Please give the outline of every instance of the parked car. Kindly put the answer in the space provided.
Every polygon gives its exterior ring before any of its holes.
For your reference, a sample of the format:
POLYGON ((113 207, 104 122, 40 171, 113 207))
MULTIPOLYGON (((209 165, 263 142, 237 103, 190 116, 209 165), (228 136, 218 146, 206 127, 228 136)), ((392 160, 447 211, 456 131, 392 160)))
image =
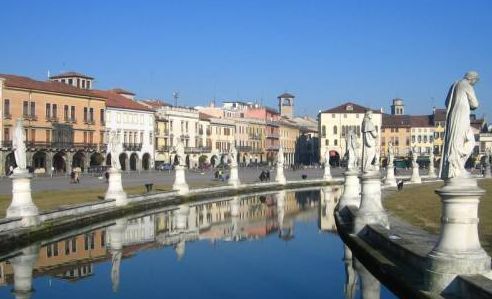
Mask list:
POLYGON ((174 166, 171 164, 167 163, 163 163, 158 166, 157 170, 162 171, 169 171, 174 169, 174 166))

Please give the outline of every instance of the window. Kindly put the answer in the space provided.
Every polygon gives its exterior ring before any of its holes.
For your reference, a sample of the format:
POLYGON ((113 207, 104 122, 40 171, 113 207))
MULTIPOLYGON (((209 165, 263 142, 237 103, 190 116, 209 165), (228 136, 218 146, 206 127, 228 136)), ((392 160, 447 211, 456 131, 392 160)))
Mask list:
POLYGON ((68 79, 68 84, 73 85, 73 79, 68 79))
POLYGON ((385 132, 385 128, 382 128, 381 131, 383 134, 385 132))
POLYGON ((420 135, 416 138, 418 139, 418 143, 421 143, 422 141, 422 137, 420 135))
POLYGON ((10 129, 8 128, 4 128, 4 139, 5 141, 9 141, 11 140, 10 137, 10 129))
POLYGON ((149 134, 149 144, 153 144, 153 135, 151 131, 149 134))
POLYGON ((332 118, 335 118, 337 116, 334 114, 332 114, 332 118))
POLYGON ((91 132, 93 131, 89 132, 89 143, 92 144, 93 144, 93 132, 91 132))
POLYGON ((83 141, 85 145, 87 142, 87 132, 83 132, 83 141))
POLYGON ((334 139, 334 146, 338 146, 338 140, 336 139, 334 139))
POLYGON ((46 104, 46 108, 45 115, 46 119, 50 119, 51 113, 51 104, 49 103, 46 104))
POLYGON ((36 105, 36 103, 35 102, 31 102, 30 105, 30 115, 31 117, 35 117, 36 115, 35 111, 36 105))
POLYGON ((333 129, 333 134, 337 134, 337 126, 334 126, 333 129))
POLYGON ((28 115, 29 117, 28 102, 28 101, 23 101, 23 116, 27 117, 28 115))
POLYGON ((89 120, 92 124, 94 121, 94 110, 95 109, 91 108, 89 110, 89 120))
POLYGON ((412 143, 415 143, 415 136, 412 136, 412 143))
POLYGON ((410 138, 407 137, 406 142, 406 146, 410 146, 410 138))
POLYGON ((46 138, 46 143, 50 143, 51 141, 51 132, 50 130, 46 130, 45 132, 46 138))
POLYGON ((395 146, 399 146, 399 137, 395 137, 395 143, 394 141, 395 145, 395 146))
POLYGON ((142 132, 140 132, 140 143, 143 143, 144 137, 144 133, 142 132))
POLYGON ((100 109, 100 121, 103 126, 105 123, 105 117, 104 113, 105 113, 104 109, 100 109))
POLYGON ((75 122, 76 118, 75 117, 76 112, 75 114, 75 106, 71 106, 71 115, 70 120, 73 122, 75 122))
POLYGON ((4 102, 4 111, 3 115, 5 118, 9 118, 11 117, 10 114, 10 101, 9 99, 5 99, 4 102))
POLYGON ((70 240, 66 239, 68 240, 65 240, 65 255, 69 255, 70 253, 70 240))
POLYGON ((101 247, 104 247, 106 242, 105 243, 106 239, 106 231, 102 231, 101 236, 101 247))
POLYGON ((84 107, 84 118, 83 116, 84 122, 87 122, 88 118, 88 111, 87 107, 84 107))
POLYGON ((31 142, 35 142, 36 141, 35 134, 36 136, 36 131, 35 129, 31 129, 31 137, 30 135, 31 139, 31 142))
POLYGON ((385 137, 382 137, 381 140, 381 145, 384 146, 385 146, 386 142, 385 144, 385 137))
POLYGON ((104 132, 101 131, 100 134, 99 139, 99 143, 103 144, 104 142, 105 144, 104 136, 104 132))
POLYGON ((52 107, 52 117, 56 119, 57 117, 57 104, 53 104, 52 107))
POLYGON ((64 120, 67 121, 68 121, 69 117, 69 107, 68 105, 64 105, 64 120))

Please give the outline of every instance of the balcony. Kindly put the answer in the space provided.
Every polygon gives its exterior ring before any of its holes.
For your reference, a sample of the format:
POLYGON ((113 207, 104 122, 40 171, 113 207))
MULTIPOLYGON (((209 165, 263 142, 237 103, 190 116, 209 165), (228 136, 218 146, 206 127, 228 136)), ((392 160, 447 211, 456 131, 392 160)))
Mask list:
POLYGON ((259 134, 249 134, 249 139, 252 140, 261 140, 261 135, 259 134))
POLYGON ((185 149, 185 153, 207 153, 211 152, 211 147, 186 147, 185 149))
POLYGON ((84 150, 96 150, 98 148, 98 144, 92 143, 73 143, 73 145, 72 147, 79 150, 83 149, 84 150))
POLYGON ((77 122, 76 119, 77 118, 64 118, 64 122, 67 123, 75 123, 77 122))
POLYGON ((39 148, 46 149, 51 148, 52 144, 51 142, 45 142, 33 141, 29 141, 27 142, 26 143, 26 147, 28 148, 32 148, 41 149, 39 148))
POLYGON ((84 124, 90 125, 94 125, 95 123, 96 122, 92 119, 84 119, 84 124))
POLYGON ((238 152, 250 152, 252 151, 252 147, 250 146, 238 146, 237 149, 238 152))
POLYGON ((266 150, 271 151, 278 151, 279 149, 279 145, 266 145, 266 150))
POLYGON ((46 119, 47 122, 58 123, 59 119, 58 121, 58 117, 54 116, 47 116, 46 119))
POLYGON ((189 139, 190 138, 189 134, 181 134, 180 137, 182 139, 189 139))
POLYGON ((157 150, 159 152, 168 152, 172 151, 172 147, 165 145, 164 146, 158 147, 157 150))
POLYGON ((274 132, 267 132, 266 134, 266 138, 277 139, 280 137, 279 134, 280 133, 274 132))
POLYGON ((24 113, 22 117, 26 120, 35 121, 39 120, 37 119, 39 118, 35 115, 25 114, 24 113))
POLYGON ((12 146, 12 141, 2 141, 2 148, 11 148, 12 146))
POLYGON ((124 150, 127 151, 140 151, 142 148, 142 143, 124 143, 123 146, 124 150))

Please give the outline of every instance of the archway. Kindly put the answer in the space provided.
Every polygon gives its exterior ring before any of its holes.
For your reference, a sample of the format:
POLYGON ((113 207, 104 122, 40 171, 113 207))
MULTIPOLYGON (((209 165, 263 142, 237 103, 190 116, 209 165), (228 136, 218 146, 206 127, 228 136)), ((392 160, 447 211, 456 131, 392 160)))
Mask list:
POLYGON ((134 171, 137 170, 138 155, 136 153, 132 153, 130 157, 130 170, 134 171))
POLYGON ((86 158, 84 153, 82 151, 78 151, 73 157, 72 162, 72 169, 75 168, 80 168, 81 172, 85 171, 84 167, 85 163, 84 163, 86 158))
POLYGON ((199 158, 199 167, 202 168, 207 164, 207 161, 208 159, 206 155, 201 155, 199 158))
POLYGON ((66 172, 66 166, 65 157, 65 153, 63 152, 57 152, 53 157, 53 165, 55 172, 66 172))
POLYGON ((190 168, 190 159, 189 155, 186 155, 185 161, 187 169, 188 168, 190 168))
POLYGON ((112 166, 111 159, 111 155, 109 152, 106 156, 106 166, 110 167, 112 166))
POLYGON ((122 170, 124 171, 128 170, 126 168, 126 164, 128 157, 126 153, 121 153, 119 157, 119 159, 121 167, 122 170))
POLYGON ((101 166, 103 164, 104 160, 104 156, 102 154, 98 153, 93 153, 90 157, 90 166, 101 166))
POLYGON ((173 164, 175 165, 179 165, 179 162, 178 155, 175 155, 173 161, 174 161, 173 164))
POLYGON ((47 167, 46 162, 46 152, 42 151, 37 151, 33 156, 33 161, 32 165, 34 168, 35 169, 41 169, 41 168, 46 170, 47 167))
POLYGON ((150 154, 146 153, 145 153, 142 158, 142 169, 145 170, 149 170, 150 168, 150 154))
POLYGON ((16 168, 17 166, 16 161, 15 163, 15 158, 14 153, 11 153, 6 156, 5 165, 5 174, 9 174, 10 172, 10 168, 12 165, 12 168, 16 168))
POLYGON ((340 156, 338 152, 334 150, 330 150, 329 153, 329 162, 331 166, 340 166, 340 156))

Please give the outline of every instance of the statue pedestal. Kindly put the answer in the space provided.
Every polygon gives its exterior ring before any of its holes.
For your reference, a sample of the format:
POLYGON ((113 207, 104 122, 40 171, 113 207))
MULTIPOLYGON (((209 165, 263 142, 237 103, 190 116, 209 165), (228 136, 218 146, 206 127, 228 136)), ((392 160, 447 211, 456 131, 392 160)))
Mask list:
POLYGON ((23 217, 22 222, 23 226, 30 226, 35 225, 39 223, 39 219, 38 217, 39 213, 38 209, 35 205, 32 200, 31 191, 31 183, 32 175, 26 170, 20 170, 16 169, 11 177, 12 181, 12 199, 11 203, 6 212, 6 218, 15 217, 23 217))
POLYGON ((359 207, 361 199, 360 198, 360 189, 359 172, 355 170, 349 170, 344 173, 345 178, 344 185, 344 190, 338 205, 338 209, 341 210, 346 206, 352 206, 359 207))
POLYGON ((323 179, 326 180, 331 180, 332 178, 331 171, 329 163, 325 163, 324 168, 324 172, 323 179))
POLYGON ((359 210, 355 218, 354 233, 358 233, 368 224, 379 224, 389 229, 389 224, 388 217, 382 205, 381 198, 381 183, 379 171, 364 172, 361 177, 362 184, 361 201, 359 210))
POLYGON ((33 275, 33 269, 38 258, 39 252, 39 245, 33 245, 22 250, 22 253, 23 254, 9 260, 11 264, 13 269, 14 279, 14 283, 13 292, 16 298, 30 298, 33 291, 32 285, 33 275))
POLYGON ((387 170, 386 177, 384 183, 385 186, 394 187, 398 186, 397 185, 394 173, 394 166, 392 165, 388 165, 387 170))
POLYGON ((354 267, 358 274, 361 282, 361 298, 368 299, 381 299, 380 291, 381 293, 381 285, 379 281, 370 273, 360 261, 355 260, 354 267))
POLYGON ((187 183, 186 184, 185 173, 185 167, 181 165, 177 165, 175 168, 175 181, 173 185, 173 190, 178 191, 179 196, 180 195, 184 195, 188 193, 189 191, 189 187, 187 183))
POLYGON ((417 167, 412 167, 412 173, 410 181, 412 183, 421 183, 421 178, 419 174, 419 168, 417 167))
POLYGON ((228 184, 236 188, 239 187, 240 183, 238 172, 238 166, 236 165, 231 165, 230 174, 229 181, 228 179, 228 184))
POLYGON ((479 274, 489 272, 491 267, 491 259, 482 248, 479 240, 478 231, 478 211, 479 199, 486 192, 479 188, 475 179, 471 178, 460 178, 446 181, 445 186, 435 191, 441 198, 442 203, 441 214, 441 227, 439 240, 437 244, 428 255, 428 267, 427 272, 428 276, 428 289, 434 292, 453 292, 457 286, 453 281, 458 274, 479 274))
POLYGON ((277 166, 276 171, 276 176, 275 180, 278 184, 285 185, 286 183, 286 178, 285 178, 283 166, 277 166))
POLYGON ((123 206, 128 204, 127 195, 123 188, 122 184, 121 171, 112 167, 109 171, 108 189, 105 195, 105 200, 112 199, 116 200, 116 206, 123 206))

